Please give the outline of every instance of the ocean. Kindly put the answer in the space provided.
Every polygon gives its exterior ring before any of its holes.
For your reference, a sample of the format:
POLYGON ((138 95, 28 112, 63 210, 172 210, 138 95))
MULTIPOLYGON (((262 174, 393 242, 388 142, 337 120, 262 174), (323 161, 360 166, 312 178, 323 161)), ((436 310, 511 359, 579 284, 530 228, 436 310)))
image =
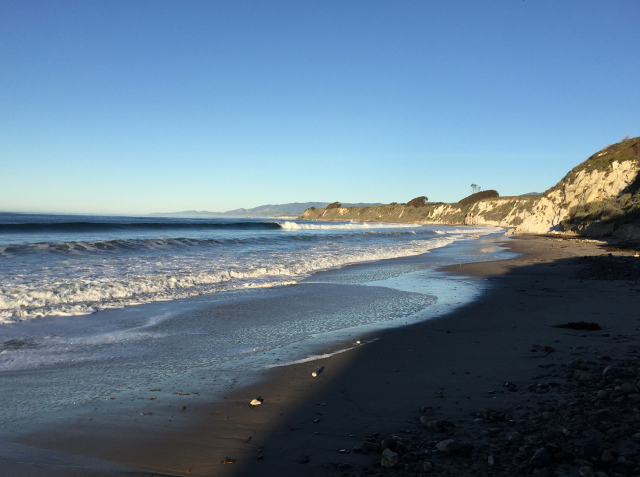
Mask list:
POLYGON ((14 214, 0 214, 0 324, 12 323, 41 317, 90 314, 110 308, 181 298, 241 288, 268 287, 295 283, 316 272, 350 264, 421 254, 459 240, 489 233, 492 229, 467 229, 406 224, 363 223, 323 223, 264 219, 188 218, 14 214))
POLYGON ((453 277, 437 271, 443 265, 508 258, 511 254, 498 244, 504 242, 502 229, 380 223, 322 222, 242 218, 178 218, 78 215, 4 214, 0 215, 0 382, 6 391, 0 411, 0 438, 4 432, 23 432, 48 420, 87 410, 97 402, 102 406, 134 406, 153 386, 168 404, 191 388, 188 399, 219 399, 229 390, 259 377, 267 369, 364 345, 382 330, 440 316, 482 295, 485 285, 476 279, 453 277))

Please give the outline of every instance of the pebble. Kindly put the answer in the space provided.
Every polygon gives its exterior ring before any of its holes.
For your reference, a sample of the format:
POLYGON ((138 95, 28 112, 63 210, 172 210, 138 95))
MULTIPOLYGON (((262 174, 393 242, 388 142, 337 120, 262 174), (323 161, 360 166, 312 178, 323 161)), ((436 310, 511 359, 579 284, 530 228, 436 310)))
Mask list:
POLYGON ((620 391, 627 394, 630 393, 638 393, 638 387, 633 383, 623 383, 620 387, 620 391))
POLYGON ((382 451, 381 446, 380 444, 367 441, 366 441, 364 442, 363 442, 361 447, 371 452, 379 453, 382 451))
POLYGON ((579 469, 579 475, 582 477, 596 477, 596 474, 591 466, 584 466, 579 469))
POLYGON ((586 458, 595 461, 599 459, 603 443, 600 439, 591 439, 585 443, 582 449, 582 455, 586 458))
POLYGON ((432 471, 434 467, 433 463, 427 461, 423 463, 423 471, 426 472, 430 472, 432 471))
POLYGON ((381 466, 383 467, 390 468, 395 467, 398 463, 398 454, 394 452, 387 448, 382 452, 381 459, 381 466))
POLYGON ((545 448, 539 448, 535 453, 531 459, 530 462, 531 465, 536 468, 540 468, 547 467, 551 462, 551 456, 545 448))
POLYGON ((437 451, 447 453, 445 454, 450 455, 457 451, 461 449, 461 446, 453 439, 447 439, 439 442, 436 446, 437 451))
POLYGON ((606 449, 602 452, 600 459, 603 463, 608 463, 614 460, 614 458, 613 454, 610 450, 606 449))

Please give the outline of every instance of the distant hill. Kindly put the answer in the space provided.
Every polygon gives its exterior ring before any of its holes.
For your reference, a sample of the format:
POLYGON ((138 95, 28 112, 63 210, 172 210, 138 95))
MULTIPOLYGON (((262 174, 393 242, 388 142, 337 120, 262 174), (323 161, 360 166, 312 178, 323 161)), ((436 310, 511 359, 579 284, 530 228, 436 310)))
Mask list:
MULTIPOLYGON (((300 216, 307 209, 311 207, 320 208, 325 208, 330 202, 305 202, 307 203, 270 204, 247 209, 241 208, 224 212, 200 211, 193 210, 167 213, 156 213, 148 214, 151 216, 178 216, 201 217, 265 217, 285 215, 292 216, 300 216)), ((383 205, 379 203, 344 203, 342 207, 353 207, 374 206, 383 205)))

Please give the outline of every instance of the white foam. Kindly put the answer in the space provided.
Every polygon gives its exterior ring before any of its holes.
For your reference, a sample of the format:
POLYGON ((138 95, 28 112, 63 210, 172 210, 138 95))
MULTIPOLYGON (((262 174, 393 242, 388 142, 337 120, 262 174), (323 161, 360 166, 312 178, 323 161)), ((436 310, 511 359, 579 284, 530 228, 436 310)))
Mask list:
MULTIPOLYGON (((339 267, 350 264, 422 254, 471 235, 491 233, 496 229, 457 228, 439 236, 427 235, 427 239, 402 240, 379 243, 360 240, 355 242, 317 241, 295 248, 262 248, 239 252, 220 246, 220 253, 166 254, 129 255, 125 254, 86 256, 54 262, 44 262, 51 267, 32 266, 12 275, 5 276, 0 283, 0 324, 53 315, 63 316, 88 314, 109 308, 184 298, 231 289, 269 287, 292 284, 318 271, 339 267)), ((294 224, 322 227, 397 228, 399 224, 294 224)), ((417 227, 413 224, 402 224, 403 227, 417 227)))
POLYGON ((394 223, 352 222, 340 224, 311 224, 286 221, 280 224, 283 229, 288 230, 331 230, 350 229, 354 230, 371 229, 405 228, 417 228, 423 226, 418 224, 394 223))

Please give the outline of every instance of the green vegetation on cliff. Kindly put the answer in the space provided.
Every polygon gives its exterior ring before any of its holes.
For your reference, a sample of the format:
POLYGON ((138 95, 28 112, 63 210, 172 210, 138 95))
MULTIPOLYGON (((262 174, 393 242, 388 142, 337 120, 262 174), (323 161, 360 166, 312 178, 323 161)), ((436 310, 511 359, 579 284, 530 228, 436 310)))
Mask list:
POLYGON ((580 172, 607 171, 611 169, 614 162, 621 163, 631 161, 640 164, 640 136, 629 139, 626 139, 618 143, 606 147, 592 155, 585 161, 575 167, 559 182, 554 186, 545 192, 545 195, 561 188, 566 184, 574 181, 580 172))

